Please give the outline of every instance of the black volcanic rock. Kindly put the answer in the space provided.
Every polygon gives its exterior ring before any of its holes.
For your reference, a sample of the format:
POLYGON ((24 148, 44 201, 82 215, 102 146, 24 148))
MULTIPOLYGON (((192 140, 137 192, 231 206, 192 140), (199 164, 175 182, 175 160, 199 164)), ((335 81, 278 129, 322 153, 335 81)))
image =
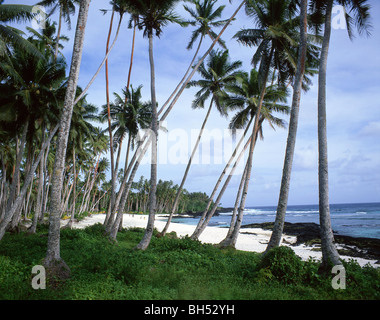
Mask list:
MULTIPOLYGON (((334 238, 335 242, 344 248, 338 250, 340 254, 355 257, 359 257, 372 260, 380 260, 380 239, 374 238, 354 237, 338 234, 334 231, 334 238)), ((299 245, 303 243, 308 244, 320 244, 320 228, 318 224, 312 223, 294 223, 284 222, 284 234, 297 237, 297 242, 293 245, 299 245)), ((261 228, 265 230, 273 230, 274 222, 268 222, 264 223, 255 223, 242 226, 242 228, 261 228)))

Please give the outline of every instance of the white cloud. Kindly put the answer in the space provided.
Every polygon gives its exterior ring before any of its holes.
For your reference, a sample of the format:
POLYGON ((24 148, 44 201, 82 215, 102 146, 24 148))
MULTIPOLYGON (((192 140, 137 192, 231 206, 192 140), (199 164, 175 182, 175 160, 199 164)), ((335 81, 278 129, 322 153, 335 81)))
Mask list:
POLYGON ((317 170, 318 158, 317 150, 310 146, 308 147, 299 149, 295 151, 294 160, 294 170, 317 170))
POLYGON ((359 133, 360 135, 369 136, 375 136, 380 137, 380 121, 373 121, 371 122, 370 122, 361 129, 359 133))

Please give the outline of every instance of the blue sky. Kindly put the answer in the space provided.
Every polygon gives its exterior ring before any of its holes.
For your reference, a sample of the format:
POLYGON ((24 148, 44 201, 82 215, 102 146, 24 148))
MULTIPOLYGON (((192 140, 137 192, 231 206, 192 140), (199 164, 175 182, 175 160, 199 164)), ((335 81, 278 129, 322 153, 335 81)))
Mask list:
MULTIPOLYGON (((330 192, 330 203, 380 202, 380 54, 380 2, 371 0, 373 29, 371 38, 357 36, 354 41, 350 41, 344 29, 333 28, 329 56, 327 82, 327 110, 330 192)), ((289 204, 318 204, 317 146, 317 77, 314 77, 311 89, 302 96, 296 148, 289 199, 289 204)), ((254 155, 253 169, 246 206, 277 205, 288 129, 273 130, 265 125, 264 130, 264 140, 257 143, 254 155)), ((186 49, 193 27, 182 28, 172 24, 164 29, 162 37, 154 40, 157 99, 160 106, 164 103, 185 72, 194 52, 186 49)), ((103 15, 98 9, 110 9, 109 1, 91 1, 79 82, 80 86, 85 87, 104 57, 106 39, 108 32, 110 13, 103 15)), ((110 92, 120 92, 126 84, 132 37, 132 31, 126 27, 129 18, 125 16, 118 41, 109 58, 110 92)), ((191 105, 196 89, 186 89, 167 119, 166 127, 169 131, 179 129, 189 133, 193 130, 199 130, 207 109, 192 110, 191 105)), ((150 100, 150 77, 147 39, 139 32, 136 38, 135 57, 131 83, 134 87, 143 84, 143 100, 150 100)), ((210 194, 224 165, 210 164, 193 164, 184 188, 190 191, 202 191, 210 194)), ((254 51, 237 43, 232 37, 239 29, 252 27, 252 21, 241 11, 222 37, 227 43, 232 60, 241 60, 245 71, 251 70, 250 60, 254 51)), ((186 165, 175 164, 159 164, 158 178, 180 183, 186 165)), ((105 77, 103 69, 88 93, 88 101, 98 106, 105 104, 105 77)), ((234 176, 221 202, 225 206, 233 206, 240 176, 234 176)), ((231 118, 223 118, 213 109, 206 129, 226 129, 231 118)), ((62 34, 72 38, 63 51, 68 60, 71 54, 76 22, 76 17, 72 17, 72 29, 63 28, 62 34)), ((222 18, 228 19, 240 1, 219 0, 218 4, 227 5, 222 18)), ((143 175, 148 178, 150 174, 150 166, 146 164, 140 167, 136 177, 143 175)), ((176 11, 186 18, 190 18, 180 4, 176 11)), ((32 4, 36 1, 5 1, 5 3, 32 4)), ((207 38, 200 52, 206 51, 210 42, 207 38)))

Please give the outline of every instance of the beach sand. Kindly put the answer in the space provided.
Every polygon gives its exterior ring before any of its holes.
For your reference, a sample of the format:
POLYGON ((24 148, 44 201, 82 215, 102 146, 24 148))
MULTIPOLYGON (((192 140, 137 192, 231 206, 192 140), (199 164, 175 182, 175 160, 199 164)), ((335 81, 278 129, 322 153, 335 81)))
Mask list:
MULTIPOLYGON (((237 250, 257 252, 259 253, 265 250, 272 231, 265 230, 258 228, 245 228, 240 230, 240 234, 237 241, 236 248, 237 250)), ((290 246, 299 257, 303 260, 308 260, 310 257, 320 261, 322 255, 320 251, 315 251, 315 247, 307 246, 303 244, 296 246, 290 245, 296 242, 296 236, 283 235, 282 245, 290 246)), ((206 228, 199 238, 200 241, 204 243, 216 244, 223 240, 229 229, 211 226, 206 228)), ((148 220, 148 215, 140 215, 124 214, 123 219, 123 228, 130 228, 136 227, 140 228, 145 228, 148 220)), ((168 232, 175 231, 178 237, 190 236, 193 232, 196 226, 172 222, 169 227, 168 232)), ((73 224, 73 228, 83 228, 98 223, 103 223, 105 218, 105 214, 95 214, 73 224)), ((379 264, 376 264, 377 260, 369 260, 361 258, 345 256, 340 257, 345 260, 354 259, 362 266, 369 264, 375 267, 379 267, 379 264)), ((155 223, 155 227, 158 231, 162 231, 166 223, 167 215, 156 215, 155 223)), ((68 222, 62 222, 63 225, 68 222)))

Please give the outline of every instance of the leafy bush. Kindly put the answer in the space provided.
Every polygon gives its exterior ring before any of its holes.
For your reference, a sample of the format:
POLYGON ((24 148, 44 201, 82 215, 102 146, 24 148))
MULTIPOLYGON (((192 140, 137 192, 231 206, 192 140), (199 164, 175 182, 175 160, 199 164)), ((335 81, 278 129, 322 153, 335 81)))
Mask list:
POLYGON ((230 249, 222 249, 185 238, 178 239, 170 237, 153 238, 150 247, 146 251, 134 250, 144 234, 144 229, 124 229, 118 233, 118 244, 110 242, 104 234, 103 226, 99 224, 80 230, 63 229, 61 233, 61 255, 71 270, 71 277, 60 289, 32 290, 31 285, 31 270, 34 265, 40 264, 46 253, 47 237, 47 230, 41 227, 36 235, 16 234, 6 234, 0 243, 0 298, 5 299, 183 299, 366 299, 379 299, 380 285, 380 271, 370 267, 361 268, 356 262, 345 263, 347 279, 346 290, 334 290, 331 286, 332 274, 325 275, 318 273, 319 261, 302 262, 289 247, 282 247, 271 250, 264 258, 260 254, 230 249))
POLYGON ((376 269, 369 265, 362 267, 354 260, 351 259, 347 262, 344 261, 342 262, 346 272, 346 290, 358 295, 358 298, 364 298, 369 295, 373 296, 376 299, 380 299, 380 269, 376 269))
POLYGON ((28 272, 27 267, 23 264, 17 261, 12 260, 8 257, 0 256, 0 292, 0 299, 16 299, 19 297, 17 293, 18 291, 23 290, 23 291, 27 290, 26 283, 28 279, 28 272))
POLYGON ((267 253, 264 256, 259 266, 260 269, 268 269, 273 276, 275 278, 281 282, 287 284, 295 283, 299 282, 302 278, 303 264, 302 260, 298 257, 290 247, 285 246, 281 246, 272 249, 267 253))

